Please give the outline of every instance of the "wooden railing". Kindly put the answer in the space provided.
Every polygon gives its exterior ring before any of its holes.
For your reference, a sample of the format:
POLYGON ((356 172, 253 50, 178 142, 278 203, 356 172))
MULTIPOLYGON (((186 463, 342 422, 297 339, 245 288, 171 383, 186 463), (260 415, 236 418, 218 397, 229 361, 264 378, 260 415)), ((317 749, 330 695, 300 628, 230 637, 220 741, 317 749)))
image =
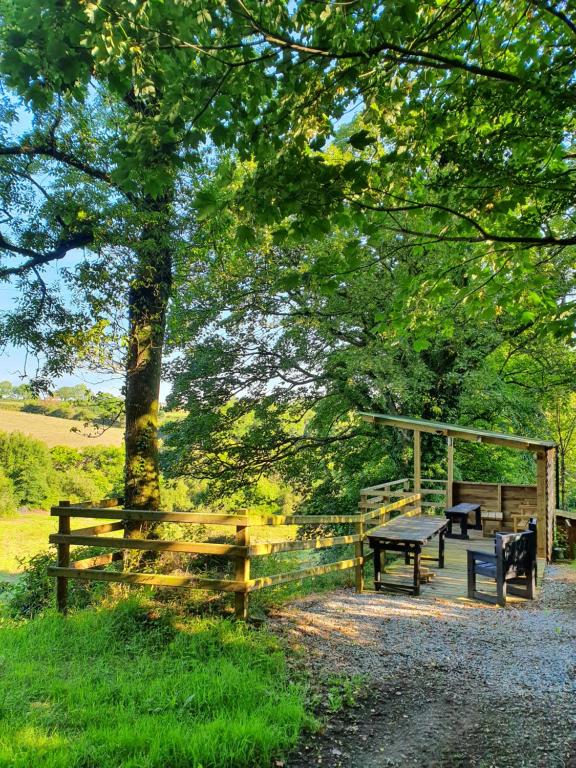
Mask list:
POLYGON ((363 512, 384 503, 389 499, 404 497, 418 492, 422 498, 429 496, 438 497, 438 500, 426 501, 421 501, 421 508, 444 508, 446 503, 447 489, 447 480, 425 478, 421 479, 421 488, 415 490, 412 478, 403 478, 398 480, 383 483, 361 489, 360 495, 359 510, 363 512))
POLYGON ((363 566, 366 560, 363 545, 367 530, 384 523, 395 513, 413 515, 421 512, 420 495, 402 493, 398 501, 374 500, 366 512, 348 515, 258 515, 244 511, 238 514, 222 514, 186 513, 123 509, 120 498, 74 504, 62 502, 50 512, 59 519, 58 533, 50 535, 49 541, 57 545, 58 557, 57 565, 49 567, 49 574, 57 578, 57 610, 67 612, 68 579, 110 582, 233 592, 235 596, 235 611, 238 618, 248 618, 248 594, 266 587, 341 570, 354 569, 356 590, 363 591, 363 566), (169 575, 137 572, 101 570, 112 562, 124 560, 124 550, 165 551, 213 555, 232 560, 234 564, 234 579, 207 578, 192 574, 169 575), (234 544, 119 537, 111 537, 106 534, 124 529, 125 522, 174 522, 210 526, 225 526, 235 528, 234 544), (349 544, 354 544, 354 557, 338 561, 251 579, 251 559, 282 552, 324 549, 349 544), (353 534, 322 536, 306 539, 251 544, 250 533, 254 526, 335 525, 351 525, 353 534), (115 551, 71 562, 70 547, 74 545, 108 548, 115 551), (87 527, 71 530, 72 518, 96 518, 110 521, 87 527))

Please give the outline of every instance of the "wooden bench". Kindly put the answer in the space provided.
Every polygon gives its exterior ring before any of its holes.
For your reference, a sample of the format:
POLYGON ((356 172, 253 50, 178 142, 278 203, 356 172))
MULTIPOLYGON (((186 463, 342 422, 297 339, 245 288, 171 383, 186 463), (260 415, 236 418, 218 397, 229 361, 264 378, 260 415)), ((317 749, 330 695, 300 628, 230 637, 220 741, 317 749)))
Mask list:
POLYGON ((528 530, 518 533, 496 533, 494 554, 471 550, 467 552, 468 597, 505 606, 507 592, 529 599, 534 599, 537 569, 536 530, 536 518, 530 520, 528 530), (476 590, 476 579, 477 575, 496 580, 496 596, 476 590))
POLYGON ((482 533, 483 537, 493 537, 497 531, 497 530, 503 528, 504 512, 491 509, 482 509, 481 513, 482 527, 482 533))
POLYGON ((468 528, 481 530, 481 505, 476 503, 460 503, 445 509, 445 515, 448 521, 448 529, 446 538, 469 539, 468 528), (460 534, 455 534, 452 529, 456 523, 460 526, 460 534), (470 526, 469 519, 469 515, 474 515, 474 523, 470 526))

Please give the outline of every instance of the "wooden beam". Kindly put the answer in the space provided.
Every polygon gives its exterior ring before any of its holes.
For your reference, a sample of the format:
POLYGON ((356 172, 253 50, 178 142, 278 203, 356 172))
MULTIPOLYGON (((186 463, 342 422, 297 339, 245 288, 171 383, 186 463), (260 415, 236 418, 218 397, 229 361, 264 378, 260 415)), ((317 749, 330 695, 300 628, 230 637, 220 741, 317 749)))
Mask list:
POLYGON ((414 430, 413 451, 414 477, 414 483, 413 487, 415 492, 419 494, 421 487, 421 434, 419 430, 414 430))
POLYGON ((72 517, 135 521, 191 523, 202 525, 229 525, 248 524, 249 519, 248 515, 226 515, 195 513, 166 512, 160 511, 124 509, 111 510, 101 507, 92 507, 88 508, 75 506, 65 507, 60 505, 51 508, 51 515, 56 516, 66 515, 72 517))
POLYGON ((399 429, 411 430, 418 429, 419 431, 476 442, 502 446, 518 450, 524 450, 538 452, 554 446, 553 442, 531 440, 531 438, 514 435, 507 436, 503 434, 491 433, 479 430, 468 430, 464 427, 457 427, 456 425, 429 423, 425 421, 405 420, 401 418, 390 418, 383 415, 361 414, 362 420, 373 424, 393 427, 399 429))
POLYGON ((357 521, 357 515, 264 515, 241 514, 226 515, 195 513, 188 513, 122 509, 112 511, 104 508, 65 507, 61 505, 51 508, 51 516, 68 516, 82 518, 88 518, 137 521, 190 523, 200 525, 227 526, 231 525, 235 526, 256 525, 263 526, 272 525, 298 525, 322 523, 353 523, 357 521))
POLYGON ((98 525, 90 526, 83 528, 71 530, 70 534, 81 536, 96 536, 105 533, 122 530, 124 529, 124 525, 120 520, 119 522, 103 523, 98 525))
POLYGON ((50 566, 47 574, 61 578, 71 578, 80 580, 93 581, 118 582, 122 583, 172 587, 184 587, 231 592, 244 591, 246 587, 245 583, 223 579, 214 579, 200 578, 190 575, 163 575, 133 572, 117 572, 88 569, 76 569, 72 567, 65 567, 50 566))
POLYGON ((268 555, 273 553, 314 549, 320 549, 333 546, 337 546, 356 543, 361 540, 359 534, 353 535, 346 535, 334 537, 329 537, 273 543, 272 542, 255 544, 249 546, 249 556, 257 556, 268 555))
POLYGON ((283 573, 251 580, 247 584, 247 588, 249 592, 299 579, 321 575, 334 571, 350 569, 362 564, 363 558, 354 558, 324 565, 303 569, 296 570, 291 572, 283 573))
POLYGON ((447 507, 453 506, 453 494, 454 472, 454 439, 451 437, 447 437, 447 475, 446 498, 446 503, 447 507))
MULTIPOLYGON (((68 583, 68 579, 62 575, 56 579, 56 601, 57 609, 60 613, 67 614, 68 583)), ((58 544, 57 549, 57 563, 60 568, 65 569, 70 565, 70 544, 63 542, 58 544)), ((70 516, 62 514, 59 519, 58 524, 59 534, 64 536, 70 533, 70 516)), ((61 505, 65 510, 70 502, 62 501, 61 505)))
MULTIPOLYGON (((383 517, 388 513, 415 504, 419 504, 421 499, 420 494, 412 494, 412 495, 404 497, 397 501, 392 503, 383 505, 383 504, 378 505, 375 510, 364 513, 362 516, 363 521, 367 521, 377 517, 383 517)), ((357 515, 356 520, 359 519, 357 515)))
POLYGON ((98 556, 86 558, 76 561, 70 562, 70 567, 76 569, 84 569, 101 567, 123 559, 123 552, 115 552, 100 555, 98 556))
POLYGON ((355 526, 357 542, 355 544, 354 554, 358 563, 355 567, 355 585, 356 593, 362 594, 364 590, 364 573, 363 569, 364 563, 364 547, 363 542, 365 530, 363 516, 361 516, 360 520, 355 526))
POLYGON ((185 552, 189 553, 217 555, 231 558, 244 557, 248 554, 247 548, 243 546, 224 544, 146 539, 77 535, 72 533, 67 535, 55 534, 49 535, 49 542, 60 544, 106 547, 118 549, 132 549, 159 552, 160 551, 185 552))
POLYGON ((547 557, 547 522, 546 518, 547 500, 547 464, 545 452, 536 453, 536 504, 537 526, 537 543, 538 557, 547 557))

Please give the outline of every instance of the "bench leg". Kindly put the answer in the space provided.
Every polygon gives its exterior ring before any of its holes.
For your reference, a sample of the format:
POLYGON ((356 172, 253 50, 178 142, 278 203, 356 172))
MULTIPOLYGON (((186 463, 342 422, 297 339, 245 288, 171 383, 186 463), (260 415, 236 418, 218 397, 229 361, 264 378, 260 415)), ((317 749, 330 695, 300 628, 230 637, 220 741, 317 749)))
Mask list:
POLYGON ((499 605, 503 607, 506 606, 506 601, 507 585, 505 579, 497 580, 497 601, 499 605))
POLYGON ((414 593, 416 596, 420 594, 420 560, 421 550, 418 544, 415 548, 413 556, 414 558, 414 571, 413 575, 414 593))
POLYGON ((474 599, 475 595, 476 587, 476 575, 474 569, 474 560, 472 555, 469 551, 467 554, 467 575, 468 597, 470 599, 474 599))
POLYGON ((476 509, 476 517, 475 526, 476 530, 482 530, 481 513, 481 508, 476 509))
POLYGON ((445 531, 441 531, 439 535, 439 549, 438 564, 440 569, 443 569, 445 564, 445 531))

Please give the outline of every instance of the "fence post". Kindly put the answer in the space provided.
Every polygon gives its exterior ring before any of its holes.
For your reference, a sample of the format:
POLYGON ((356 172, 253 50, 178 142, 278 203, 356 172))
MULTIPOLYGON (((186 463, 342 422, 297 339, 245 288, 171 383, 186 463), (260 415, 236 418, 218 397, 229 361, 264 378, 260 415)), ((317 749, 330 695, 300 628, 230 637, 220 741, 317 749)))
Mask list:
MULTIPOLYGON (((247 555, 235 558, 235 573, 234 577, 236 581, 247 582, 250 578, 250 557, 247 555)), ((248 608, 249 596, 247 592, 235 592, 235 614, 237 619, 246 620, 248 617, 248 608)), ((238 525, 236 527, 235 544, 241 546, 249 546, 250 542, 249 525, 244 526, 238 525)))
MULTIPOLYGON (((67 614, 68 578, 66 577, 58 576, 56 580, 56 599, 58 611, 64 614, 67 614)), ((70 564, 70 545, 67 543, 59 543, 57 546, 57 566, 68 568, 70 564)), ((70 516, 63 516, 59 516, 58 531, 59 534, 70 534, 70 516)), ((65 507, 70 506, 70 501, 60 501, 58 506, 65 507)))
POLYGON ((356 533, 361 536, 360 540, 355 543, 355 557, 362 559, 361 563, 355 566, 355 582, 356 592, 360 594, 363 592, 364 588, 363 558, 364 552, 363 537, 364 539, 364 524, 363 515, 361 515, 359 520, 355 523, 356 533))

